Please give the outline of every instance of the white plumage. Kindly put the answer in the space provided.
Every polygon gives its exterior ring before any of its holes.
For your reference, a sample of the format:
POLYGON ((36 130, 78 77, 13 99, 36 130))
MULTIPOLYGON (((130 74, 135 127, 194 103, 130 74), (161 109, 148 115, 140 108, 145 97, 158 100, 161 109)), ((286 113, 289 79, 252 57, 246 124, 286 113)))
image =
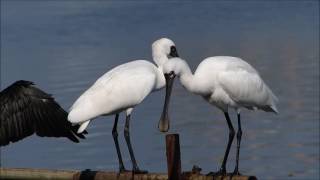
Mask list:
POLYGON ((267 111, 272 111, 277 112, 276 103, 277 99, 268 86, 264 82, 256 70, 251 65, 239 58, 226 56, 218 56, 214 57, 210 57, 205 59, 201 62, 193 75, 187 63, 183 60, 179 58, 174 58, 172 59, 164 65, 164 73, 169 73, 172 71, 179 76, 182 84, 189 91, 202 96, 210 103, 215 105, 225 112, 227 112, 229 107, 237 109, 243 107, 251 109, 258 108, 267 111))
POLYGON ((130 154, 133 166, 133 171, 136 173, 142 173, 138 167, 131 146, 129 132, 129 122, 131 113, 134 107, 142 102, 146 96, 152 92, 160 89, 165 86, 165 80, 162 69, 162 65, 171 57, 177 57, 178 55, 174 44, 170 39, 162 38, 152 43, 152 49, 153 59, 157 65, 157 66, 146 60, 137 60, 120 65, 112 69, 99 78, 96 82, 77 99, 70 109, 68 120, 74 124, 81 124, 78 132, 85 130, 91 120, 99 116, 110 115, 116 115, 113 131, 112 131, 117 151, 119 162, 119 168, 120 172, 125 171, 118 143, 117 123, 119 115, 122 111, 126 111, 126 121, 124 133, 130 154))
MULTIPOLYGON (((228 108, 233 108, 237 110, 238 114, 237 152, 237 160, 234 174, 239 174, 238 169, 238 163, 241 135, 242 135, 240 119, 240 108, 255 109, 260 109, 269 112, 278 112, 276 105, 277 99, 268 86, 264 82, 257 71, 249 64, 240 58, 225 56, 208 57, 200 63, 194 74, 193 75, 187 63, 183 60, 179 58, 174 58, 164 64, 163 69, 167 82, 172 82, 176 75, 180 78, 181 84, 190 92, 200 95, 211 104, 216 106, 224 112, 229 128, 229 139, 227 148, 221 168, 219 173, 226 174, 226 163, 232 141, 235 134, 233 127, 228 114, 228 108)), ((168 108, 165 105, 162 117, 168 117, 166 110, 168 108)), ((159 125, 163 121, 167 121, 166 118, 161 118, 159 125)), ((166 131, 169 129, 162 128, 159 126, 161 131, 166 131)), ((169 86, 167 92, 171 93, 171 87, 169 86)), ((168 104, 169 99, 166 98, 165 104, 168 104)))
POLYGON ((242 107, 253 109, 258 108, 267 111, 272 111, 277 112, 276 103, 277 99, 270 89, 264 82, 256 70, 251 65, 239 58, 226 56, 218 56, 216 57, 211 57, 207 58, 200 63, 195 73, 195 81, 205 81, 205 84, 211 85, 208 90, 211 94, 209 98, 207 94, 204 95, 207 101, 214 104, 225 112, 227 112, 227 107, 232 107, 238 109, 242 107))
POLYGON ((136 60, 116 67, 102 76, 86 91, 80 96, 72 106, 68 117, 70 122, 75 123, 82 123, 91 119, 93 119, 101 115, 108 115, 118 113, 129 108, 132 108, 141 103, 144 98, 152 91, 162 88, 165 84, 165 80, 163 74, 156 66, 149 62, 144 60, 136 60))

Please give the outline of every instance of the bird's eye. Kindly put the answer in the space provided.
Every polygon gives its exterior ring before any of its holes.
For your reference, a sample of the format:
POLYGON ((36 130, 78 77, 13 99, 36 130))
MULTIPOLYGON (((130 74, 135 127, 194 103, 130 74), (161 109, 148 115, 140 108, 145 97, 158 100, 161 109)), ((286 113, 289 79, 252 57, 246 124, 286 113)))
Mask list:
POLYGON ((177 50, 175 46, 171 46, 170 49, 170 53, 168 54, 168 58, 176 57, 180 57, 179 56, 177 52, 177 50))
POLYGON ((176 50, 175 46, 171 46, 171 52, 175 52, 176 50))

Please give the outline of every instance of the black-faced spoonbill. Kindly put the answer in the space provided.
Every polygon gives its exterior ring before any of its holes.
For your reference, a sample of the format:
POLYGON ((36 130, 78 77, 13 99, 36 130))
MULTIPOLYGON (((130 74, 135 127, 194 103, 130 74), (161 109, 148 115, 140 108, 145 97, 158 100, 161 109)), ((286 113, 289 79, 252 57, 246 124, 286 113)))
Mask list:
MULTIPOLYGON (((233 174, 235 175, 239 174, 238 168, 240 144, 242 134, 240 118, 240 108, 255 109, 260 109, 269 112, 278 113, 276 105, 277 98, 261 78, 258 72, 249 64, 240 58, 224 56, 208 57, 200 63, 194 74, 193 75, 186 61, 179 58, 173 58, 171 59, 163 65, 163 71, 167 82, 165 103, 162 115, 159 124, 169 124, 168 113, 168 107, 172 85, 175 76, 178 76, 182 85, 190 92, 200 95, 211 104, 214 105, 223 111, 229 128, 229 139, 220 170, 216 174, 226 174, 226 163, 235 132, 228 113, 228 108, 234 108, 237 112, 238 123, 237 140, 237 144, 236 165, 233 174)), ((164 132, 168 131, 168 128, 163 128, 159 125, 159 130, 164 132)))
POLYGON ((178 57, 177 51, 174 43, 169 39, 163 38, 156 41, 152 44, 152 51, 153 59, 157 65, 145 60, 137 60, 117 66, 109 71, 101 77, 75 101, 70 110, 68 118, 71 123, 78 124, 82 124, 77 132, 80 132, 86 128, 91 120, 99 116, 111 115, 115 115, 115 120, 112 132, 117 152, 119 163, 119 171, 121 172, 125 171, 118 142, 117 124, 119 115, 122 111, 126 111, 126 119, 124 131, 124 135, 129 151, 132 163, 133 172, 138 173, 145 173, 139 169, 135 159, 130 140, 129 127, 130 116, 134 107, 139 104, 152 92, 160 89, 165 86, 165 80, 162 69, 162 65, 172 57, 178 57))
POLYGON ((20 80, 14 83, 2 91, 0 93, 0 146, 8 145, 9 143, 18 141, 35 133, 39 136, 44 137, 66 137, 75 142, 79 142, 78 138, 85 138, 82 133, 77 133, 78 126, 73 126, 67 119, 67 112, 62 109, 52 96, 35 87, 33 82, 20 80))

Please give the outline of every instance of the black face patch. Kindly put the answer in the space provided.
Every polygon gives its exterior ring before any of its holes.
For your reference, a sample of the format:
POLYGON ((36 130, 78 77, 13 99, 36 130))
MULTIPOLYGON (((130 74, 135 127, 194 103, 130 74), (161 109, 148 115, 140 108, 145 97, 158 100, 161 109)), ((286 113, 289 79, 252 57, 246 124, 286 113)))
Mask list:
POLYGON ((170 49, 170 51, 169 56, 172 57, 179 57, 177 50, 175 46, 171 46, 170 49))

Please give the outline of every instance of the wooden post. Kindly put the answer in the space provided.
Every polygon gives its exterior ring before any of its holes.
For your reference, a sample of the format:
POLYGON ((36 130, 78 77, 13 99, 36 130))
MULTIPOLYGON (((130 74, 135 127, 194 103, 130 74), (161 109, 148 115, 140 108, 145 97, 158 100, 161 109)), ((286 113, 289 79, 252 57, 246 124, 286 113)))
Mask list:
POLYGON ((177 134, 169 134, 167 135, 166 136, 166 152, 167 160, 168 176, 168 180, 181 180, 181 163, 180 150, 179 135, 177 134))

